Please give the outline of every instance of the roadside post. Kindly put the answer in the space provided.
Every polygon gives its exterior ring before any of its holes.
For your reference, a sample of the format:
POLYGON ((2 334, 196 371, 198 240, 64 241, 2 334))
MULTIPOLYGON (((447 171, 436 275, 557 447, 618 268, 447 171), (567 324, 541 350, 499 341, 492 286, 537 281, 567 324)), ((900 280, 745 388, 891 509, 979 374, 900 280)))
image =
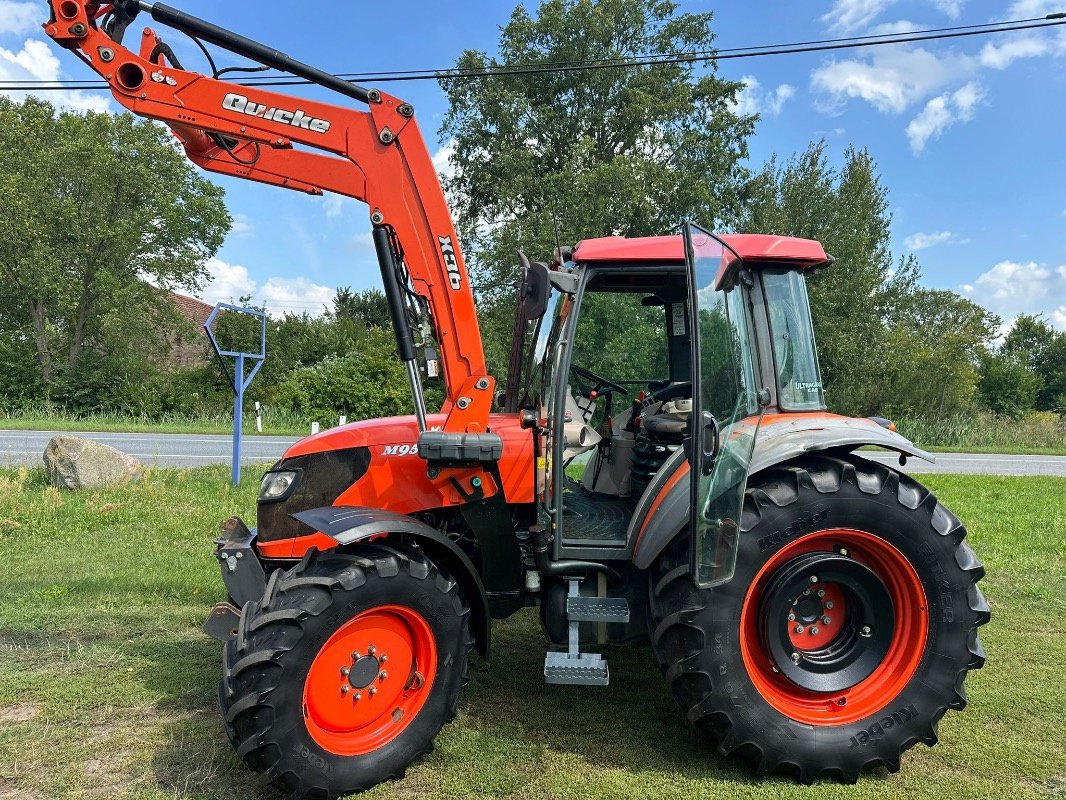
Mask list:
POLYGON ((232 483, 236 486, 240 484, 241 451, 243 416, 243 401, 245 392, 265 361, 266 351, 266 313, 257 309, 237 307, 229 304, 218 303, 203 326, 218 359, 229 380, 235 396, 234 403, 234 423, 232 465, 232 483), (222 349, 212 329, 217 318, 223 310, 256 318, 259 322, 259 347, 257 352, 249 352, 238 350, 222 349), (233 369, 231 370, 228 361, 229 357, 233 359, 233 369), (250 362, 250 371, 245 375, 246 368, 250 362))

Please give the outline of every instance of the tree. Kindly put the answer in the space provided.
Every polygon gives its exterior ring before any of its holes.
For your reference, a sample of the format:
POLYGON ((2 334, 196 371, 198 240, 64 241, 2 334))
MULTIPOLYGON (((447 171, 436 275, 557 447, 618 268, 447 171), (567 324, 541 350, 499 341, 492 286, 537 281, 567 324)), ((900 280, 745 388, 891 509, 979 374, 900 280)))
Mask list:
POLYGON ((160 287, 196 290, 206 275, 205 261, 218 250, 231 223, 219 188, 201 177, 180 152, 169 133, 154 123, 127 115, 58 113, 50 104, 31 98, 20 104, 0 97, 0 301, 0 317, 9 330, 33 344, 42 394, 84 403, 122 381, 123 374, 138 382, 153 353, 166 349, 175 314, 160 287))
POLYGON ((1002 345, 1001 354, 1014 359, 1038 378, 1039 387, 1032 405, 1039 410, 1050 410, 1066 406, 1066 333, 1056 331, 1042 319, 1031 315, 1021 315, 1014 322, 1002 345))
POLYGON ((998 318, 973 302, 953 292, 942 290, 915 289, 900 297, 887 332, 882 385, 884 389, 883 412, 891 414, 931 414, 946 416, 964 412, 972 408, 988 356, 987 348, 999 326, 998 318))
POLYGON ((997 353, 986 353, 982 363, 979 386, 982 404, 991 411, 1017 418, 1033 409, 1040 386, 1040 379, 1018 356, 1001 352, 997 353))
POLYGON ((333 316, 337 319, 347 319, 360 323, 367 328, 376 327, 391 329, 392 322, 386 297, 382 291, 374 288, 366 289, 360 292, 354 292, 348 287, 343 287, 338 289, 335 295, 333 316))
POLYGON ((889 248, 891 219, 886 192, 870 153, 849 148, 839 171, 828 164, 825 141, 810 144, 806 151, 782 165, 775 156, 756 177, 741 226, 745 232, 782 234, 819 240, 836 260, 834 265, 809 279, 809 292, 822 370, 832 410, 862 416, 883 412, 888 399, 884 378, 886 359, 893 357, 885 346, 888 329, 918 277, 918 266, 912 257, 894 262, 889 248))
MULTIPOLYGON (((732 105, 741 84, 718 78, 713 59, 698 66, 685 63, 572 71, 524 72, 460 81, 441 81, 452 107, 441 127, 441 136, 452 141, 454 175, 446 181, 477 291, 490 365, 497 370, 505 363, 504 348, 512 326, 516 253, 520 248, 543 260, 556 244, 605 235, 636 236, 677 232, 683 220, 695 218, 707 225, 735 223, 740 215, 748 174, 742 164, 756 117, 736 115, 732 105)), ((474 50, 462 53, 457 69, 482 70, 506 64, 555 65, 576 61, 625 58, 650 53, 705 51, 712 49, 711 14, 678 13, 678 5, 670 0, 543 0, 533 17, 523 6, 517 7, 501 33, 498 58, 474 50)))

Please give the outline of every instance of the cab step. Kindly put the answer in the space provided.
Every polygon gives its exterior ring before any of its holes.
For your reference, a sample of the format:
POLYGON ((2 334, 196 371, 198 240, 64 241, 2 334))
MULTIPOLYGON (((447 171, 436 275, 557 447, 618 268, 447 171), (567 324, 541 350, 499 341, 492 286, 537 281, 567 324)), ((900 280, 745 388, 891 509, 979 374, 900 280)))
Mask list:
POLYGON ((627 600, 623 598, 610 598, 575 596, 568 596, 566 606, 568 619, 571 623, 582 622, 627 623, 630 618, 630 612, 627 600))
POLYGON ((545 660, 544 671, 545 683, 552 684, 583 685, 605 686, 609 684, 609 671, 607 663, 599 654, 579 653, 575 658, 564 652, 548 652, 545 660))
POLYGON ((581 580, 577 578, 568 578, 569 585, 566 608, 569 627, 568 636, 568 650, 564 652, 547 652, 544 665, 545 683, 556 684, 605 686, 609 683, 609 671, 607 662, 598 654, 579 652, 579 627, 581 622, 608 623, 625 623, 629 621, 630 613, 627 600, 623 598, 584 597, 579 594, 581 580))

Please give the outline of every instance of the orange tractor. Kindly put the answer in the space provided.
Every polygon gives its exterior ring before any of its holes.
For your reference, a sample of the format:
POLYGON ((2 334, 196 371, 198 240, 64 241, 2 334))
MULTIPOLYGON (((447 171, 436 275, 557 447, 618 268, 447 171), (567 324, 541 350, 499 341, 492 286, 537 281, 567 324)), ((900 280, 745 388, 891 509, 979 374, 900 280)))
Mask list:
POLYGON ((400 775, 455 715, 472 649, 489 658, 491 621, 536 605, 550 646, 543 667, 547 683, 605 685, 608 663, 588 648, 647 640, 677 701, 691 722, 710 733, 720 750, 808 782, 823 776, 851 782, 868 766, 899 769, 901 753, 917 742, 934 745, 939 718, 966 705, 964 679, 985 661, 976 631, 990 616, 977 584, 984 570, 965 540, 965 527, 919 482, 858 452, 870 444, 908 457, 931 458, 881 420, 846 418, 826 412, 804 279, 832 262, 818 242, 766 235, 713 235, 692 224, 673 237, 591 239, 555 253, 550 264, 522 260, 510 365, 501 391, 487 371, 471 287, 452 219, 411 106, 384 93, 349 83, 161 3, 54 0, 46 32, 107 80, 117 103, 170 126, 193 161, 208 170, 314 194, 333 191, 366 202, 397 345, 411 385, 414 416, 360 421, 315 435, 292 446, 261 480, 256 528, 232 518, 215 549, 229 598, 212 611, 205 628, 225 643, 220 698, 226 731, 239 756, 282 788, 304 797, 335 797, 400 775), (205 42, 327 87, 366 107, 359 111, 298 98, 187 71, 153 30, 144 30, 138 54, 122 46, 123 34, 139 12, 205 42), (631 355, 652 371, 637 382, 599 373, 596 333, 585 321, 606 303, 616 324, 645 319, 631 355), (426 408, 423 384, 442 379, 447 399, 436 414, 426 408))

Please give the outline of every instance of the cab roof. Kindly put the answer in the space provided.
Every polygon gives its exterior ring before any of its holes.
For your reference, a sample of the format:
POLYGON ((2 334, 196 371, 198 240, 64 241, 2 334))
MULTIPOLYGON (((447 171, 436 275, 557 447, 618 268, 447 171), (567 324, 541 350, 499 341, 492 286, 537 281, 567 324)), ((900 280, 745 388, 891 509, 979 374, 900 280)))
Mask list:
MULTIPOLYGON (((573 252, 574 261, 579 263, 598 262, 684 262, 683 240, 681 235, 629 238, 623 237, 608 237, 584 240, 577 245, 573 252)), ((745 262, 788 261, 801 268, 815 268, 831 262, 821 243, 813 240, 764 234, 720 234, 719 238, 745 262)))

